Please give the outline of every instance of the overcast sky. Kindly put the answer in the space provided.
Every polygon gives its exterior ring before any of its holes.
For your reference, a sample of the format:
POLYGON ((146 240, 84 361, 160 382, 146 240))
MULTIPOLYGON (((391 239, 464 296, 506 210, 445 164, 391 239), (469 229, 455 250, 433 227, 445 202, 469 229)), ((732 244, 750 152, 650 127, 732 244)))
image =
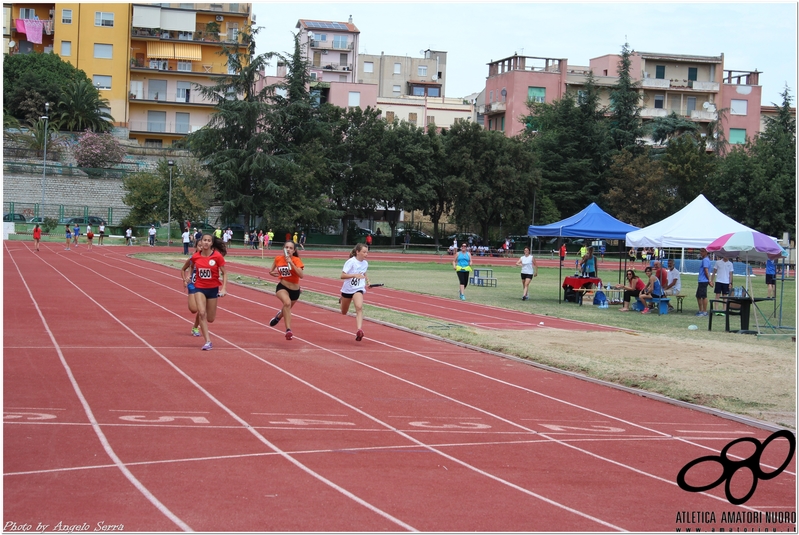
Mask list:
MULTIPOLYGON (((392 2, 374 0, 370 2, 253 2, 257 26, 263 27, 256 40, 258 53, 292 51, 297 22, 300 18, 346 22, 350 15, 360 32, 360 53, 421 57, 421 51, 430 49, 448 52, 446 97, 462 97, 484 89, 489 62, 516 54, 568 59, 570 65, 588 66, 590 58, 619 52, 626 41, 636 51, 713 56, 724 54, 724 69, 761 72, 762 105, 781 104, 780 94, 787 83, 796 106, 797 68, 797 2, 751 3, 714 2, 700 3, 612 3, 470 2, 466 1, 392 2)), ((266 73, 274 74, 274 64, 266 73)))

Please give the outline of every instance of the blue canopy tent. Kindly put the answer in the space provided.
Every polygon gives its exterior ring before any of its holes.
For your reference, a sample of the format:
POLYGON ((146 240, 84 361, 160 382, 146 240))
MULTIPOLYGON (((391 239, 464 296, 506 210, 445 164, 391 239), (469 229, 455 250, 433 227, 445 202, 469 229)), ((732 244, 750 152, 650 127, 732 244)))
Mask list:
MULTIPOLYGON (((635 231, 638 227, 627 224, 605 213, 596 203, 592 203, 580 212, 566 219, 548 225, 540 226, 529 225, 528 230, 528 236, 551 236, 558 237, 558 248, 563 237, 607 239, 625 240, 627 233, 635 231)), ((563 280, 562 273, 562 261, 560 271, 560 279, 563 280)))

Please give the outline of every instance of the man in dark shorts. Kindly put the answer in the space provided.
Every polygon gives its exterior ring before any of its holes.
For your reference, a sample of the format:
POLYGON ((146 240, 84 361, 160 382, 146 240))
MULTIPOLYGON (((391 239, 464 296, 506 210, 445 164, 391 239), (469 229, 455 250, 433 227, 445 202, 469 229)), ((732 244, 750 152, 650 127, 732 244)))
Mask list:
POLYGON ((698 278, 698 284, 696 292, 696 295, 699 311, 694 315, 699 316, 708 316, 707 306, 708 307, 707 289, 710 281, 710 262, 707 251, 704 247, 700 251, 700 256, 701 260, 698 278))

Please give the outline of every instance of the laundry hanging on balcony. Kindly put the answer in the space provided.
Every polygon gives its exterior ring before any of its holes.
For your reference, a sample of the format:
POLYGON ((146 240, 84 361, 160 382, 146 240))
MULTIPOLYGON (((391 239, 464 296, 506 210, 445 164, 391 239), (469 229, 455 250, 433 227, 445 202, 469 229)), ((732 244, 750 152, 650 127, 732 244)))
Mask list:
POLYGON ((25 32, 27 36, 27 40, 32 43, 37 44, 42 44, 43 21, 39 20, 28 19, 24 19, 25 32))

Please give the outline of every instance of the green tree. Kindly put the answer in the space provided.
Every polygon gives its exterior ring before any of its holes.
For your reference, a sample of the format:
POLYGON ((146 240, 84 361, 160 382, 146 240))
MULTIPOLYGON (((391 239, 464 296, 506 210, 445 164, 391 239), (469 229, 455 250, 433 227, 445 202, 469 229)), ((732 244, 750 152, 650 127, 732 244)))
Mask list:
POLYGON ((621 58, 618 65, 618 81, 613 87, 610 94, 610 110, 609 133, 617 150, 627 149, 637 155, 644 151, 640 140, 644 133, 640 117, 641 108, 640 95, 638 91, 639 84, 634 81, 631 74, 631 58, 632 52, 626 42, 622 48, 621 58))
POLYGON ((652 224, 672 214, 672 204, 663 167, 660 161, 652 159, 646 150, 640 156, 626 149, 613 156, 608 173, 609 191, 601 196, 605 204, 606 210, 622 221, 641 227, 652 224))
POLYGON ((440 245, 440 221, 443 216, 451 212, 455 197, 455 192, 466 187, 465 183, 454 174, 452 166, 446 152, 447 138, 450 134, 450 129, 443 129, 440 133, 434 128, 430 128, 426 135, 420 136, 416 154, 412 154, 412 158, 419 163, 415 177, 411 187, 412 192, 410 201, 407 207, 413 210, 420 210, 431 219, 435 244, 440 245))
POLYGON ((652 139, 656 144, 661 144, 687 133, 697 133, 699 129, 698 124, 680 117, 673 111, 668 116, 654 118, 644 129, 649 132, 652 139))
POLYGON ((479 226, 482 236, 488 237, 490 225, 512 228, 529 219, 532 207, 533 191, 539 184, 533 165, 534 157, 522 140, 515 138, 508 138, 500 132, 485 130, 475 123, 458 123, 451 128, 447 141, 447 157, 452 163, 452 174, 460 178, 467 187, 457 193, 454 206, 455 219, 462 227, 479 226))
MULTIPOLYGON (((167 221, 170 208, 170 199, 169 190, 170 170, 166 160, 159 160, 155 171, 132 174, 123 179, 123 187, 126 193, 123 199, 124 204, 131 207, 126 223, 133 225, 142 225, 167 221)), ((204 219, 214 197, 213 184, 208 175, 195 159, 177 159, 172 171, 171 214, 174 221, 196 221, 204 219)), ((172 227, 176 229, 180 227, 179 224, 172 227)))
POLYGON ((706 191, 708 181, 715 168, 716 160, 713 154, 708 152, 704 138, 696 135, 684 134, 670 140, 661 161, 666 174, 666 183, 669 193, 669 199, 665 199, 664 203, 671 204, 675 211, 680 209, 692 201, 701 193, 706 191))
POLYGON ((111 107, 108 100, 101 97, 99 91, 87 80, 76 80, 65 86, 58 102, 53 119, 57 121, 62 130, 75 131, 90 130, 96 132, 105 132, 111 130, 113 126, 113 117, 103 109, 111 107))
MULTIPOLYGON (((571 214, 579 212, 606 189, 604 176, 605 162, 612 147, 606 128, 607 122, 604 117, 604 109, 600 106, 598 89, 591 73, 583 90, 578 94, 569 91, 562 99, 549 103, 527 103, 530 115, 521 120, 536 124, 536 133, 528 132, 521 137, 527 140, 535 156, 536 166, 541 172, 541 199, 548 199, 563 214, 571 214)), ((547 217, 554 214, 546 211, 547 217)))
POLYGON ((77 81, 82 80, 91 83, 85 72, 62 60, 58 55, 51 53, 33 53, 27 54, 4 55, 3 70, 3 108, 13 116, 22 121, 36 120, 44 114, 46 102, 51 104, 51 110, 60 101, 62 89, 77 81))

